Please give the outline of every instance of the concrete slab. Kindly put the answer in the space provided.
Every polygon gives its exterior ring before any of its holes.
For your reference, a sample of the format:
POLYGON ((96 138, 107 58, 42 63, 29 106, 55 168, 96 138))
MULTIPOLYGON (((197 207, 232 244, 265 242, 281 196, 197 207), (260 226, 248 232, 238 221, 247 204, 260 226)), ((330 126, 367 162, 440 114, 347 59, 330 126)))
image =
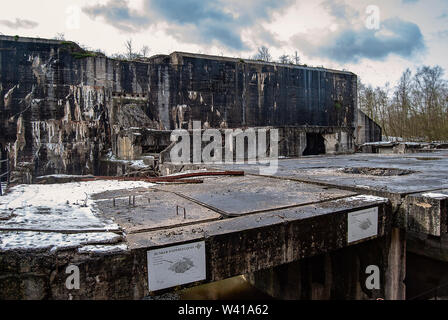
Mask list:
POLYGON ((392 217, 390 213, 390 204, 387 199, 376 197, 355 196, 306 206, 248 215, 206 223, 164 230, 128 235, 128 245, 132 251, 144 251, 196 243, 202 241, 206 242, 207 272, 206 282, 215 281, 275 266, 353 245, 384 236, 390 232, 392 227, 392 217), (378 226, 376 235, 351 243, 348 237, 350 227, 349 222, 349 215, 367 208, 378 208, 378 226))
POLYGON ((173 193, 154 189, 149 189, 145 188, 136 190, 128 190, 110 191, 94 195, 95 205, 105 217, 112 218, 127 234, 174 227, 215 220, 222 218, 220 214, 186 199, 173 193))
POLYGON ((245 176, 247 177, 234 177, 206 178, 203 184, 193 186, 187 185, 165 186, 156 187, 157 189, 174 192, 185 197, 203 204, 229 217, 279 209, 284 208, 321 202, 355 195, 355 192, 340 190, 302 183, 294 181, 282 180, 265 177, 245 176))
MULTIPOLYGON (((279 160, 278 170, 273 176, 291 178, 301 181, 311 182, 363 192, 374 192, 403 195, 420 192, 448 188, 448 151, 444 150, 428 154, 422 153, 399 155, 359 154, 318 157, 307 157, 296 159, 279 160), (348 168, 386 168, 402 170, 410 170, 414 173, 403 175, 394 175, 390 176, 380 175, 347 173, 342 170, 348 168)), ((243 170, 248 173, 259 174, 259 165, 239 164, 241 165, 220 165, 211 167, 222 169, 243 170)))
MULTIPOLYGON (((176 185, 158 186, 130 184, 131 189, 124 189, 117 182, 98 183, 105 191, 99 194, 94 192, 88 196, 88 209, 97 219, 112 220, 125 232, 119 234, 111 233, 115 238, 103 238, 110 233, 89 233, 90 237, 85 236, 81 227, 75 235, 69 234, 61 240, 59 231, 50 234, 33 231, 26 243, 27 247, 15 245, 12 241, 27 234, 23 231, 12 236, 7 232, 0 232, 2 251, 0 258, 0 270, 5 270, 0 281, 0 298, 43 298, 64 299, 69 297, 85 299, 106 298, 141 298, 149 293, 148 272, 151 261, 147 252, 156 250, 180 252, 181 248, 196 247, 204 243, 206 273, 201 283, 219 280, 268 268, 371 241, 379 241, 391 232, 393 217, 389 200, 384 198, 357 195, 353 192, 266 177, 249 176, 206 178, 203 185, 176 185), (72 264, 79 267, 83 282, 80 290, 71 291, 66 288, 66 267, 72 264), (209 208, 213 205, 236 217, 221 218, 220 213, 209 208), (45 236, 45 246, 34 247, 30 244, 40 240, 39 236, 45 236), (176 206, 186 207, 187 219, 183 217, 183 208, 177 217, 176 206), (24 263, 31 272, 23 273, 24 263), (35 289, 23 291, 30 286, 35 289), (361 220, 353 219, 360 216, 361 220)), ((176 261, 170 260, 163 263, 175 263, 176 267, 166 269, 178 270, 179 266, 190 268, 202 262, 183 259, 182 253, 176 261)), ((76 186, 81 190, 93 183, 68 185, 72 190, 76 186)), ((63 224, 69 226, 78 219, 73 215, 63 224)), ((54 201, 66 207, 65 199, 55 197, 54 201)), ((383 249, 368 254, 375 258, 383 249)), ((191 286, 195 283, 178 282, 182 286, 191 286)))
POLYGON ((426 192, 418 193, 406 196, 404 203, 404 205, 409 214, 407 223, 409 231, 420 233, 424 232, 430 235, 439 237, 448 232, 448 220, 447 216, 448 210, 448 189, 443 189, 430 192, 426 192))

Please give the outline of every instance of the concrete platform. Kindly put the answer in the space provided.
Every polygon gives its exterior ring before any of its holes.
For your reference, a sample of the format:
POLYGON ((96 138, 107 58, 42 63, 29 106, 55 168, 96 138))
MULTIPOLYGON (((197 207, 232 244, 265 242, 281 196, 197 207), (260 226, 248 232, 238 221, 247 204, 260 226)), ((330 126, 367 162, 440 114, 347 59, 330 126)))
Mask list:
MULTIPOLYGON (((92 197, 95 201, 95 205, 105 217, 113 219, 127 234, 175 227, 185 225, 216 220, 222 217, 220 214, 197 204, 171 192, 167 192, 155 189, 139 189, 135 190, 123 190, 116 192, 108 192, 97 194, 92 197)), ((191 188, 191 184, 187 187, 191 188)))
MULTIPOLYGON (((432 210, 427 211, 426 218, 419 217, 418 204, 422 202, 418 199, 418 194, 438 193, 438 191, 448 188, 448 150, 441 150, 429 154, 425 153, 408 155, 359 154, 334 156, 310 157, 280 160, 274 177, 281 179, 287 179, 368 194, 385 197, 390 199, 397 214, 396 219, 397 226, 408 230, 436 236, 447 232, 445 219, 437 208, 446 208, 443 198, 432 197, 432 210)), ((238 164, 228 165, 212 166, 213 168, 239 170, 243 170, 247 173, 257 175, 259 171, 259 165, 238 164)))
POLYGON ((235 177, 207 178, 203 184, 196 185, 193 187, 189 185, 184 185, 156 187, 161 190, 170 191, 214 209, 215 211, 220 212, 227 217, 281 209, 285 208, 317 203, 334 199, 342 198, 355 195, 354 192, 347 191, 307 184, 294 181, 271 179, 273 178, 249 176, 250 177, 235 177))
MULTIPOLYGON (((279 179, 288 179, 384 197, 388 198, 392 204, 394 220, 393 225, 406 231, 406 247, 408 252, 413 253, 412 257, 418 256, 427 258, 435 263, 448 263, 448 224, 447 220, 448 206, 448 150, 432 150, 432 153, 418 153, 399 155, 367 154, 344 155, 329 157, 309 157, 298 159, 279 160, 279 170, 274 176, 279 179)), ((445 277, 442 273, 429 273, 425 276, 418 275, 421 268, 420 259, 413 258, 406 262, 408 271, 407 282, 412 283, 409 296, 414 296, 420 287, 422 292, 428 289, 427 283, 434 283, 433 287, 444 285, 445 277)), ((258 166, 250 165, 236 165, 232 166, 213 166, 221 169, 244 170, 249 173, 258 174, 258 166)), ((430 269, 432 264, 427 264, 430 269)))
MULTIPOLYGON (((106 190, 98 194, 87 184, 67 184, 70 190, 92 190, 85 202, 92 213, 91 221, 108 221, 101 232, 81 228, 67 232, 61 229, 34 230, 31 224, 26 231, 0 231, 0 299, 140 299, 152 292, 162 292, 254 272, 369 242, 376 250, 361 250, 358 258, 367 262, 376 261, 384 275, 381 290, 369 291, 363 288, 366 276, 354 279, 354 285, 367 293, 363 297, 376 297, 403 298, 402 273, 393 268, 389 258, 393 248, 388 237, 392 231, 393 214, 388 200, 380 197, 359 195, 355 192, 272 178, 251 176, 206 178, 203 185, 132 185, 125 189, 109 181, 106 190), (80 269, 81 285, 79 291, 66 288, 66 267, 74 265, 80 269), (399 289, 392 293, 388 288, 392 285, 399 289), (186 250, 195 251, 195 255, 187 256, 186 250), (43 236, 45 245, 39 245, 43 236), (15 243, 24 237, 28 240, 15 243), (165 283, 170 278, 174 283, 165 283), (182 215, 186 208, 186 218, 182 215), (178 216, 177 207, 181 208, 178 216)), ((71 225, 78 217, 70 210, 67 225, 71 225)), ((54 196, 59 206, 65 207, 65 198, 54 196)), ((367 266, 362 263, 355 265, 360 275, 367 266)), ((13 209, 19 217, 24 207, 19 204, 13 209)), ((344 298, 355 298, 359 296, 344 292, 344 298)), ((0 224, 5 227, 9 222, 6 217, 0 224)), ((25 185, 21 190, 28 195, 25 185)), ((62 185, 49 185, 60 189, 62 185)))
MULTIPOLYGON (((273 176, 291 178, 295 180, 323 184, 339 188, 343 187, 360 192, 366 192, 389 193, 403 195, 414 193, 448 188, 448 150, 434 152, 429 155, 426 153, 407 155, 354 154, 348 155, 312 157, 307 157, 296 159, 279 160, 278 170, 273 176), (387 172, 378 172, 371 174, 360 174, 343 172, 348 168, 379 168, 398 169, 389 176, 387 172), (403 174, 399 170, 412 172, 408 174, 403 174)), ((259 174, 259 166, 245 164, 235 165, 221 165, 212 167, 223 169, 243 170, 247 173, 259 174)))

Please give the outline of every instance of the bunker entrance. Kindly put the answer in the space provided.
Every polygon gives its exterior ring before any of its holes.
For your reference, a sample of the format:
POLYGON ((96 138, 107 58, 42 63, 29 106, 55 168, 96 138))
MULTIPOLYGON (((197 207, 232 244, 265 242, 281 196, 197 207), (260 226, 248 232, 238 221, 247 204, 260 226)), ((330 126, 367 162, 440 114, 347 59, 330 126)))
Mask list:
POLYGON ((303 153, 303 156, 319 155, 324 154, 326 153, 325 142, 325 141, 322 135, 317 133, 308 133, 306 134, 307 146, 303 153))
POLYGON ((341 169, 341 172, 349 174, 369 175, 376 176, 399 176, 408 175, 414 173, 416 173, 416 171, 402 169, 392 168, 377 168, 359 167, 356 167, 352 168, 347 168, 341 169))

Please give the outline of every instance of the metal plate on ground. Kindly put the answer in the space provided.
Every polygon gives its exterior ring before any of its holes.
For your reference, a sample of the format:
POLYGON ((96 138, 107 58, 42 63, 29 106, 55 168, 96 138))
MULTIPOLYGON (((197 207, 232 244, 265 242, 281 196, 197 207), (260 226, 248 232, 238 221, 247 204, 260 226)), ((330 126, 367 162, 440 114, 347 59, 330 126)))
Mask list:
POLYGON ((175 246, 147 251, 148 277, 148 284, 150 292, 156 291, 195 282, 205 280, 206 276, 205 242, 203 241, 183 245, 175 246))
POLYGON ((190 186, 179 185, 173 186, 162 186, 156 188, 168 191, 172 191, 200 202, 227 214, 231 216, 237 216, 246 214, 314 203, 355 195, 353 192, 297 182, 266 177, 252 176, 246 176, 244 177, 230 177, 208 178, 204 179, 204 183, 200 185, 190 186))
POLYGON ((378 207, 362 210, 348 213, 348 243, 352 243, 361 240, 375 236, 377 236, 378 232, 378 207))

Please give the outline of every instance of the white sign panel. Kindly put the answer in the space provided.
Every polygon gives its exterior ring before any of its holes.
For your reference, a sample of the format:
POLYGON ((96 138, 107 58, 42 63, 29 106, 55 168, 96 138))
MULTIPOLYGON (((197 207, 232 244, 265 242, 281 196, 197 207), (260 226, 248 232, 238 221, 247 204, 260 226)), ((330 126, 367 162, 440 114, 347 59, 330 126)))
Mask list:
POLYGON ((207 279, 206 278, 205 241, 188 244, 147 251, 148 275, 148 279, 149 291, 155 291, 203 280, 207 279))
POLYGON ((348 243, 356 242, 357 241, 375 236, 378 234, 378 207, 348 213, 348 243))

